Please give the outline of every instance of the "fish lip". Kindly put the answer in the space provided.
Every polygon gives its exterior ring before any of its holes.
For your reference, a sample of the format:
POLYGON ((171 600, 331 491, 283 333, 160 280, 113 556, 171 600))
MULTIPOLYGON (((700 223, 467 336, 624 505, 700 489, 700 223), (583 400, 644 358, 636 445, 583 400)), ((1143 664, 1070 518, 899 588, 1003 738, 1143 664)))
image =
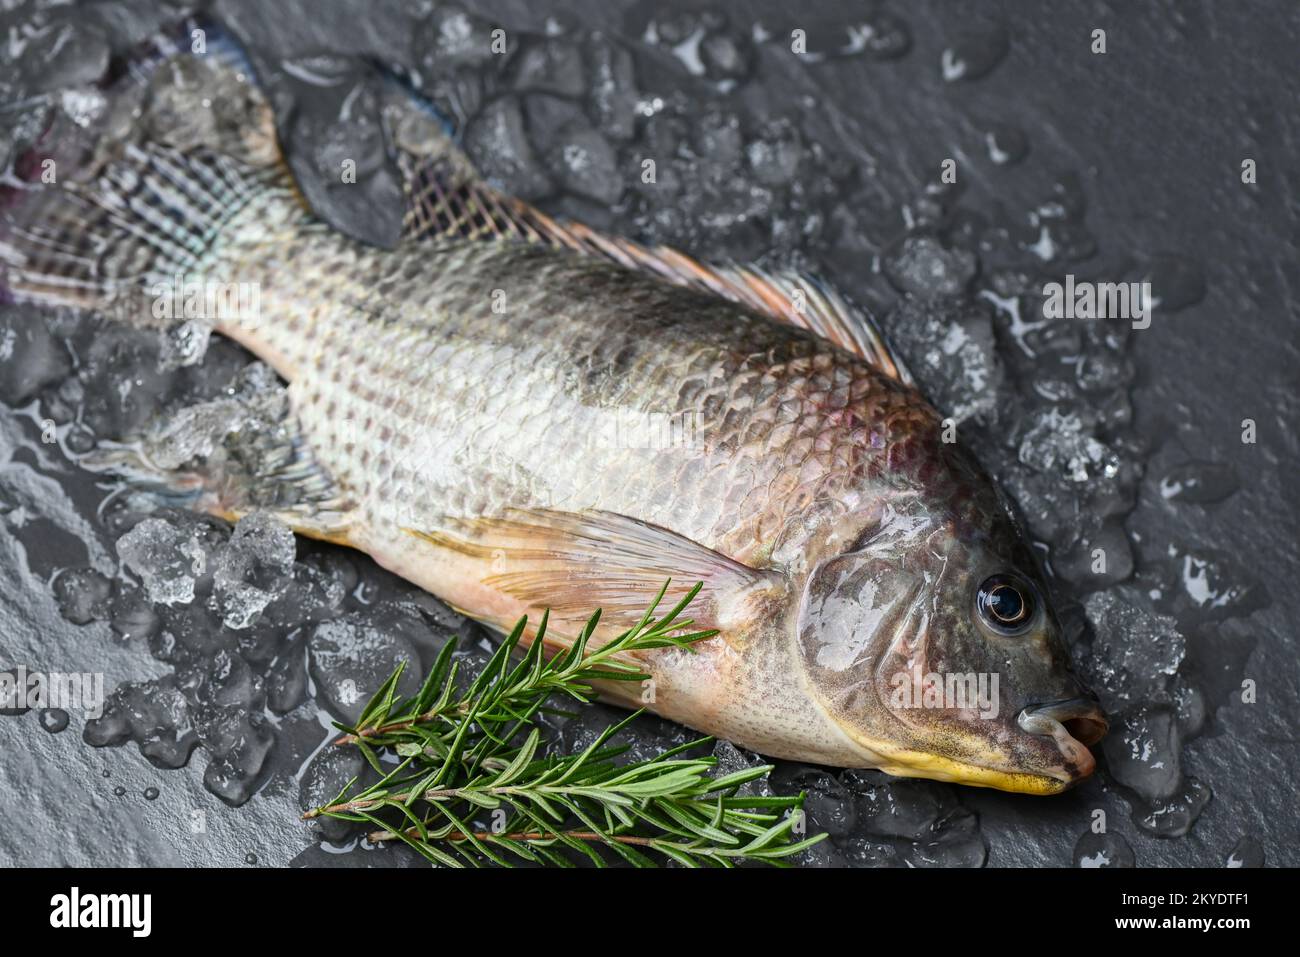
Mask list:
POLYGON ((1096 699, 1088 697, 1078 697, 1027 706, 1017 714, 1017 722, 1020 728, 1028 733, 1055 735, 1054 723, 1062 725, 1068 734, 1084 746, 1089 747, 1099 742, 1109 729, 1109 722, 1096 699))
POLYGON ((1077 697, 1027 706, 1017 714, 1017 724, 1023 732, 1033 735, 1052 738, 1065 761, 1065 770, 1071 785, 1089 776, 1095 768, 1096 761, 1089 749, 1103 738, 1110 726, 1106 717, 1095 698, 1077 697))

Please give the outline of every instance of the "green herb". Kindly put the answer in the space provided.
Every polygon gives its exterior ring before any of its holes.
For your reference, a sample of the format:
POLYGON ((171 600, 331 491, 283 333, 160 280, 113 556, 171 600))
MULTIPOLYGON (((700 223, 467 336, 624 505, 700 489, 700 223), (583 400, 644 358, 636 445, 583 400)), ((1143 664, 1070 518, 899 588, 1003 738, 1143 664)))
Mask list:
POLYGON ((769 764, 714 778, 715 758, 689 754, 712 740, 704 737, 640 762, 617 764, 614 759, 628 750, 613 739, 640 711, 604 731, 584 752, 567 755, 544 755, 537 718, 554 698, 567 696, 585 704, 595 697, 592 681, 640 681, 646 678, 631 654, 670 646, 686 649, 717 631, 691 631, 692 621, 680 616, 701 588, 698 584, 662 618, 653 617, 668 587, 666 582, 639 624, 598 648, 589 647, 601 615, 596 611, 573 644, 547 658, 545 614, 526 653, 517 656, 528 622, 522 618, 469 687, 459 691, 453 642, 445 646, 416 696, 403 700, 396 695, 400 666, 370 701, 354 726, 337 725, 347 734, 336 743, 358 747, 382 779, 352 794, 356 778, 330 803, 303 816, 327 816, 374 825, 371 841, 402 840, 435 864, 450 866, 525 863, 571 866, 581 856, 601 867, 617 858, 636 866, 652 866, 666 858, 687 866, 733 864, 744 859, 779 864, 826 836, 799 839, 803 797, 745 796, 739 789, 771 771, 769 764), (380 758, 385 750, 399 759, 386 770, 380 758))

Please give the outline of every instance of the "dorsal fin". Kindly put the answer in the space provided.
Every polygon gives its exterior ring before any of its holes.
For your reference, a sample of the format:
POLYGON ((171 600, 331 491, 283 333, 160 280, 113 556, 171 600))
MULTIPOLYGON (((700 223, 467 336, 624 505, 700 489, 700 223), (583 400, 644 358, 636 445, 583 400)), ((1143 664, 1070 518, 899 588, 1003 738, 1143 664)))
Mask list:
POLYGON ((456 154, 429 164, 408 163, 404 171, 408 201, 404 240, 473 240, 534 242, 603 258, 635 271, 647 272, 668 282, 725 298, 776 320, 808 330, 862 358, 888 376, 910 385, 914 380, 867 315, 856 308, 828 284, 810 276, 791 272, 774 272, 743 264, 707 264, 667 246, 649 247, 624 238, 606 235, 579 223, 556 220, 520 200, 502 194, 475 176, 462 156, 456 154))

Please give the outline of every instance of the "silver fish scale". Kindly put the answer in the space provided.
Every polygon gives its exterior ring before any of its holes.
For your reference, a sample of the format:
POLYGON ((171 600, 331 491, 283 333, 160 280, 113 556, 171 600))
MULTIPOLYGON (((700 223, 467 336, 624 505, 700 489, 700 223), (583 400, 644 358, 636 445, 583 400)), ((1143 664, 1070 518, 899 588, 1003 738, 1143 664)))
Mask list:
POLYGON ((372 249, 311 225, 271 230, 243 221, 226 236, 212 270, 230 281, 260 281, 262 315, 244 341, 292 378, 291 396, 315 456, 361 504, 371 527, 437 528, 445 519, 500 515, 506 508, 602 509, 653 522, 745 562, 776 561, 820 520, 867 507, 889 487, 896 491, 926 471, 936 446, 937 416, 914 392, 815 336, 732 305, 590 257, 525 243, 425 242, 390 251, 372 249))

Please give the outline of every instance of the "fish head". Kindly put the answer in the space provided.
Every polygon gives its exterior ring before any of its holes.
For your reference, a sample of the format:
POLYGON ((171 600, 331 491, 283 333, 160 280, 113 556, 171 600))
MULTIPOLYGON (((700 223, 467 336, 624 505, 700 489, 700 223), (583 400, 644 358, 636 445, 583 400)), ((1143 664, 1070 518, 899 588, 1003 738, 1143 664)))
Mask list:
POLYGON ((923 506, 900 511, 888 510, 845 547, 831 547, 812 567, 805 582, 794 625, 796 645, 809 687, 824 715, 860 749, 863 764, 898 774, 1036 794, 1059 793, 1092 774, 1096 763, 1089 749, 1107 732, 1107 721, 1094 696, 1076 677, 1038 565, 1007 515, 993 513, 977 523, 923 506))

